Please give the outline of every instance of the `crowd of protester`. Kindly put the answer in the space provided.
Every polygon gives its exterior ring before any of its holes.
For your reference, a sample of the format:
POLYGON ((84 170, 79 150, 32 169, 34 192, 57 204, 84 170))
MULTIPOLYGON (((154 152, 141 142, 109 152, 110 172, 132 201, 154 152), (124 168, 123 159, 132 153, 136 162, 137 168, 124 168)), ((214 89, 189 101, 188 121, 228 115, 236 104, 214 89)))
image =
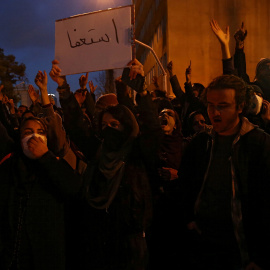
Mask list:
MULTIPOLYGON (((22 105, 16 108, 13 101, 3 94, 3 85, 0 86, 0 259, 0 269, 6 270, 57 269, 129 270, 176 269, 239 269, 252 270, 269 269, 270 217, 270 58, 262 58, 257 65, 255 80, 251 82, 246 72, 244 45, 247 34, 243 23, 235 35, 235 53, 232 57, 229 48, 230 37, 229 28, 224 32, 213 19, 209 24, 221 47, 223 72, 206 87, 198 82, 193 82, 194 78, 190 64, 185 71, 184 92, 172 68, 178 63, 169 62, 167 67, 174 98, 169 97, 158 85, 156 78, 152 79, 156 89, 150 92, 145 85, 135 91, 126 85, 119 76, 115 81, 116 93, 105 94, 96 99, 94 83, 88 80, 88 73, 79 78, 79 89, 70 89, 67 76, 62 76, 58 61, 53 59, 50 73, 38 71, 35 80, 39 93, 29 84, 28 93, 33 105, 29 107, 22 105), (47 85, 48 79, 55 81, 60 102, 59 108, 48 94, 47 85), (131 96, 131 90, 136 92, 135 101, 131 96)), ((143 65, 136 58, 129 64, 131 81, 144 74, 143 65)))

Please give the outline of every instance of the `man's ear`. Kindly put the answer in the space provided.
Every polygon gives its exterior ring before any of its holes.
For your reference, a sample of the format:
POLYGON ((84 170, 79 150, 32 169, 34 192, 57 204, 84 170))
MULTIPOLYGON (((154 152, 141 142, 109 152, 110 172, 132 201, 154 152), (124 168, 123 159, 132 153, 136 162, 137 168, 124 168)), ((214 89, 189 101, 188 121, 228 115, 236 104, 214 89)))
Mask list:
POLYGON ((245 103, 243 102, 240 104, 239 104, 237 109, 239 114, 241 114, 242 113, 245 106, 245 103))

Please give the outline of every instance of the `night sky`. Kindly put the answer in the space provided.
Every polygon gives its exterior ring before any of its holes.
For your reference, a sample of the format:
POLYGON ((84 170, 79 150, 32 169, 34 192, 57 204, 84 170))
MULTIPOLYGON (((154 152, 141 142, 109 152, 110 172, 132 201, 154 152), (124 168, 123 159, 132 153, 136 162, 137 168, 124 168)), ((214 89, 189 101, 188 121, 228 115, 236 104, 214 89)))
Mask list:
MULTIPOLYGON (((45 0, 39 0, 35 1, 31 0, 10 0, 1 2, 0 17, 1 24, 0 31, 0 48, 4 49, 4 55, 13 54, 19 64, 23 62, 26 66, 26 76, 31 84, 35 86, 34 81, 35 76, 39 70, 49 72, 51 68, 51 62, 54 58, 55 40, 55 21, 61 19, 84 13, 111 8, 128 5, 132 4, 132 0, 45 0)), ((67 78, 73 92, 79 87, 78 80, 81 74, 69 75, 67 78)), ((56 84, 49 77, 48 84, 48 91, 55 94, 56 84)), ((98 72, 93 72, 89 74, 89 79, 94 81, 97 76, 98 72)))

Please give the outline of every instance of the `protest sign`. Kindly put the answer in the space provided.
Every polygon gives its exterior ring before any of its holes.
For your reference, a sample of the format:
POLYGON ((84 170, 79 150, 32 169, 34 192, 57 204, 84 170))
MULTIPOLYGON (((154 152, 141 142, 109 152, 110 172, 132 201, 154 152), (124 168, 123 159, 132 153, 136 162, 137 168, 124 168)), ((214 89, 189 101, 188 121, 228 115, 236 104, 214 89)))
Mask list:
POLYGON ((133 5, 100 11, 73 16, 68 18, 55 21, 55 57, 60 63, 60 67, 62 71, 61 75, 67 75, 87 72, 121 68, 125 67, 128 62, 132 60, 133 29, 132 18, 132 11, 133 5))

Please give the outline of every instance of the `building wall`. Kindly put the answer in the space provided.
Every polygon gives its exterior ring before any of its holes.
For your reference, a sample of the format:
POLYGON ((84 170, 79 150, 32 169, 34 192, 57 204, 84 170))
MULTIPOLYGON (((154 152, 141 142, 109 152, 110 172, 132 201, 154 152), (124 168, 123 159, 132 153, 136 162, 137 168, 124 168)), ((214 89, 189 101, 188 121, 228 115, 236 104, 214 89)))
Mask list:
MULTIPOLYGON (((137 0, 135 4, 136 10, 135 14, 136 18, 136 24, 135 29, 136 39, 152 47, 157 55, 161 62, 163 62, 163 66, 166 66, 167 58, 166 59, 167 52, 166 41, 167 9, 167 5, 166 1, 158 0, 151 0, 143 1, 137 0)), ((162 86, 162 80, 161 71, 152 53, 140 45, 136 47, 136 57, 144 64, 144 68, 147 74, 146 79, 147 84, 149 89, 151 90, 151 79, 154 75, 159 76, 159 82, 162 86)))
MULTIPOLYGON (((204 84, 205 86, 215 77, 222 74, 221 50, 219 42, 213 33, 209 24, 211 19, 216 19, 224 32, 227 25, 230 27, 230 43, 231 53, 233 56, 235 43, 233 36, 235 32, 241 25, 242 21, 245 23, 248 33, 245 43, 245 49, 247 65, 247 72, 251 80, 254 78, 256 65, 261 57, 270 57, 270 0, 206 0, 202 1, 198 0, 160 0, 159 6, 163 7, 154 14, 158 17, 163 16, 167 16, 166 38, 164 36, 157 41, 155 29, 158 23, 156 19, 153 19, 153 24, 150 23, 150 27, 145 38, 154 40, 153 47, 160 58, 165 51, 167 55, 167 62, 172 60, 174 65, 174 71, 178 78, 182 87, 185 81, 185 70, 188 66, 191 59, 192 77, 192 81, 204 84)), ((148 55, 143 61, 146 73, 149 72, 155 63, 154 58, 148 55)), ((140 8, 141 3, 149 2, 153 6, 157 1, 148 0, 142 1, 137 0, 136 3, 136 10, 140 8)), ((140 61, 142 54, 142 49, 137 49, 137 56, 140 61)), ((136 16, 136 20, 146 20, 141 16, 136 16)), ((136 28, 137 37, 140 31, 140 28, 136 28)), ((147 43, 149 40, 139 40, 147 43)), ((138 27, 143 23, 137 23, 138 27)))
MULTIPOLYGON (((32 103, 28 93, 28 87, 29 85, 24 82, 22 82, 20 83, 14 87, 14 93, 20 97, 19 103, 15 104, 18 108, 20 105, 24 105, 29 107, 32 103)), ((37 90, 36 88, 35 90, 37 90)))
POLYGON ((18 107, 21 105, 26 105, 24 106, 30 107, 30 106, 32 103, 27 90, 23 89, 18 89, 20 90, 15 90, 20 97, 20 101, 15 105, 18 107))

